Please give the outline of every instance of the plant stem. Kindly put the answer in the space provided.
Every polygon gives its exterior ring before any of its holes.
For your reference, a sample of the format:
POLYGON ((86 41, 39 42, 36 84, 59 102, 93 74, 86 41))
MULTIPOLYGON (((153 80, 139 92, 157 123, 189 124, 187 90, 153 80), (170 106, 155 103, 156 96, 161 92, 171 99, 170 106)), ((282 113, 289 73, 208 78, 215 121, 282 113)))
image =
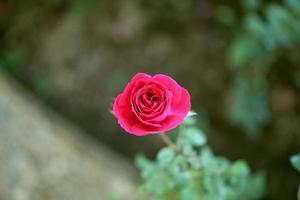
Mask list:
POLYGON ((164 142, 166 144, 170 147, 175 150, 177 149, 176 146, 171 140, 165 133, 161 133, 163 134, 159 134, 159 135, 164 142))

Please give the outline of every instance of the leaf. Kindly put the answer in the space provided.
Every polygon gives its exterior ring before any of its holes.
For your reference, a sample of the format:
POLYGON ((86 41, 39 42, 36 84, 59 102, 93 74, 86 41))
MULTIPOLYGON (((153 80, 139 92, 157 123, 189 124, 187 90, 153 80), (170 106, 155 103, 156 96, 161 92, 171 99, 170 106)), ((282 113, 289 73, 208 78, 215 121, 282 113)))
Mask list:
POLYGON ((257 39, 261 39, 265 34, 266 25, 263 22, 259 17, 257 14, 248 14, 250 15, 246 15, 245 20, 245 25, 249 32, 250 31, 256 38, 257 39))
POLYGON ((197 113, 192 111, 189 111, 189 112, 184 120, 184 124, 187 125, 192 125, 196 124, 196 119, 193 117, 198 114, 197 113))
POLYGON ((136 156, 135 161, 136 165, 140 168, 145 168, 149 166, 150 165, 150 161, 146 158, 145 157, 144 155, 140 155, 140 154, 136 156))
POLYGON ((298 0, 286 0, 285 2, 290 9, 294 11, 294 12, 299 14, 300 12, 300 1, 298 0))
POLYGON ((185 156, 189 157, 195 154, 195 152, 193 148, 193 147, 190 142, 186 141, 183 143, 182 144, 182 148, 181 146, 182 151, 185 156))
POLYGON ((174 150, 168 147, 164 147, 166 148, 161 149, 158 154, 157 157, 158 161, 161 163, 169 163, 174 159, 175 155, 175 154, 174 150))
POLYGON ((231 109, 230 117, 233 122, 240 125, 244 128, 246 134, 250 137, 255 137, 259 130, 261 126, 267 124, 270 120, 270 115, 269 110, 267 104, 267 93, 265 85, 266 83, 264 79, 260 80, 254 79, 250 79, 246 77, 241 76, 236 78, 233 87, 233 94, 234 103, 231 109))
POLYGON ((209 169, 209 170, 213 170, 216 166, 215 166, 217 162, 216 163, 216 159, 215 159, 213 154, 210 148, 206 147, 208 148, 205 148, 201 151, 200 156, 202 163, 203 167, 209 169))
POLYGON ((290 161, 292 165, 296 170, 300 171, 300 154, 295 154, 297 155, 294 155, 290 157, 290 161))
POLYGON ((152 176, 155 172, 157 170, 157 166, 153 162, 149 160, 143 155, 137 155, 135 159, 135 162, 137 166, 141 171, 141 174, 143 178, 148 178, 152 176))
POLYGON ((248 62, 254 57, 257 51, 257 42, 250 37, 246 35, 244 36, 242 36, 236 39, 232 43, 229 50, 229 61, 232 66, 237 69, 240 68, 245 67, 248 62))
POLYGON ((191 143, 196 146, 201 146, 205 144, 206 144, 207 140, 205 136, 202 131, 194 127, 189 127, 188 129, 187 127, 186 134, 191 143))
POLYGON ((200 158, 196 155, 192 156, 189 158, 189 161, 191 165, 194 169, 200 169, 201 165, 201 161, 200 158))
POLYGON ((266 181, 266 177, 265 173, 261 172, 257 172, 259 173, 253 174, 253 175, 250 179, 248 185, 248 192, 250 195, 251 193, 252 199, 260 199, 260 197, 264 196, 266 188, 265 189, 266 181))
POLYGON ((241 160, 237 161, 232 165, 232 166, 230 170, 230 174, 233 176, 245 176, 249 174, 250 172, 249 168, 246 162, 241 160))
POLYGON ((187 115, 187 117, 189 117, 197 115, 197 113, 191 110, 190 110, 187 115))
POLYGON ((271 4, 267 7, 266 12, 266 17, 270 25, 270 26, 272 33, 272 37, 274 37, 278 43, 284 46, 292 44, 291 29, 291 27, 289 23, 292 19, 292 15, 291 14, 288 10, 281 6, 275 4, 271 4))
POLYGON ((189 183, 189 184, 185 186, 181 192, 181 200, 198 200, 199 198, 197 191, 197 190, 192 183, 189 183))
POLYGON ((179 156, 175 156, 177 157, 175 158, 173 163, 174 163, 175 166, 179 166, 184 164, 185 162, 186 164, 186 157, 182 155, 177 155, 179 156))

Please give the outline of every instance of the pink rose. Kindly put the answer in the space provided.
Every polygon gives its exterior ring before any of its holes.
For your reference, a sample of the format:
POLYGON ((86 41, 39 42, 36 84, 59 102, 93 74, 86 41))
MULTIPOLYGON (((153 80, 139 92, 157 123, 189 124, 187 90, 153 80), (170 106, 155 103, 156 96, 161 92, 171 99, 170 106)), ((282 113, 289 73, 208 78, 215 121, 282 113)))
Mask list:
POLYGON ((118 120, 119 125, 128 132, 137 136, 142 136, 164 132, 175 128, 182 123, 190 110, 191 106, 189 91, 179 85, 176 81, 167 75, 159 74, 152 76, 142 73, 137 73, 127 85, 123 92, 116 97, 113 107, 113 111, 118 120))

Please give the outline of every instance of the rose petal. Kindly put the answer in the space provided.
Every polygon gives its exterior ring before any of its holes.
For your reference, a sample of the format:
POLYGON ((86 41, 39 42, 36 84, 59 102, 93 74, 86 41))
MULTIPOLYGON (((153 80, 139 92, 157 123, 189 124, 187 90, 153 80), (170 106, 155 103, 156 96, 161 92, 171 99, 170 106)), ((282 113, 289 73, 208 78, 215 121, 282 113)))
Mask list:
POLYGON ((173 104, 171 108, 171 111, 173 115, 181 116, 181 117, 185 118, 186 114, 187 115, 191 108, 191 100, 189 92, 184 88, 182 88, 181 91, 181 97, 180 101, 176 104, 173 104))
POLYGON ((153 79, 158 81, 162 84, 166 86, 173 94, 173 100, 172 100, 174 104, 177 104, 179 100, 180 102, 181 96, 181 87, 176 81, 169 77, 165 75, 161 74, 158 74, 154 76, 153 79))
POLYGON ((145 73, 138 73, 131 79, 131 83, 132 82, 142 79, 147 78, 145 79, 150 78, 151 78, 151 76, 145 73))

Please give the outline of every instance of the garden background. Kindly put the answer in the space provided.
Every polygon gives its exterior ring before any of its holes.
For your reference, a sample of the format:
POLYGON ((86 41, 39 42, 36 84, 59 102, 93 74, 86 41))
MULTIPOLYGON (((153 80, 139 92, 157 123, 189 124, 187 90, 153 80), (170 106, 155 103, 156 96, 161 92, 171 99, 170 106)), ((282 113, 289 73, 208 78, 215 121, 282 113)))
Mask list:
POLYGON ((246 160, 253 171, 263 171, 266 175, 266 186, 265 199, 296 199, 300 175, 290 164, 290 157, 300 151, 300 0, 271 1, 255 0, 224 1, 196 0, 163 0, 159 1, 139 0, 1 0, 0 7, 0 200, 65 199, 107 199, 114 195, 133 200, 140 181, 139 172, 133 163, 136 154, 143 153, 152 159, 163 145, 158 136, 137 137, 127 134, 119 127, 110 111, 115 96, 120 93, 133 75, 138 72, 153 74, 162 73, 170 75, 191 92, 193 110, 197 113, 198 125, 206 134, 208 143, 215 153, 234 161, 240 159, 246 160))

